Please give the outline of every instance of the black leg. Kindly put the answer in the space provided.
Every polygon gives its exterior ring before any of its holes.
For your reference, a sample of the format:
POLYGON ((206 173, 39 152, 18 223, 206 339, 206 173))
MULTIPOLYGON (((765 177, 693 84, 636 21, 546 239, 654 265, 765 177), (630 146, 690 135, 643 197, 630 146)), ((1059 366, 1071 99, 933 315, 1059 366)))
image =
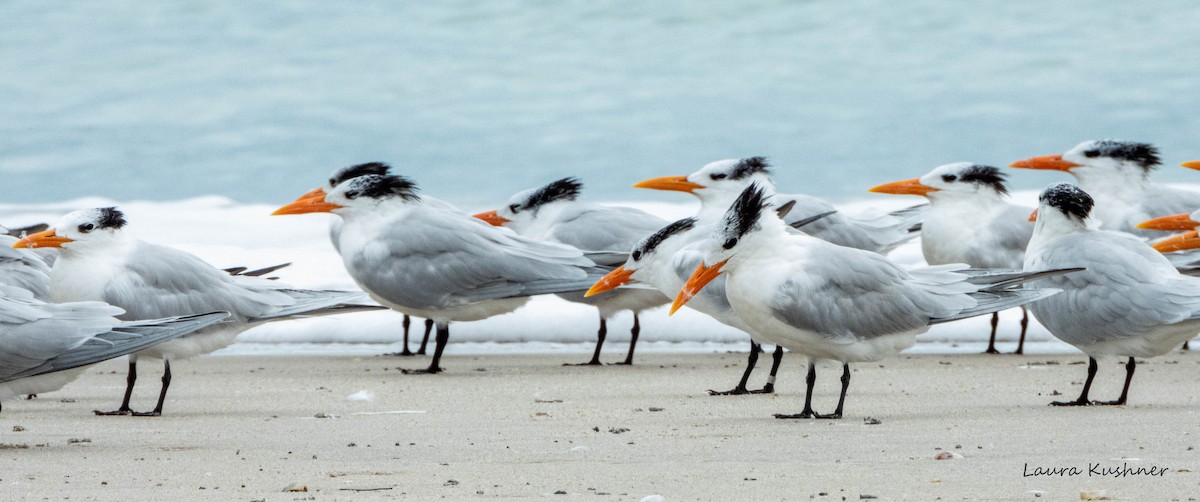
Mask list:
POLYGON ((435 374, 444 371, 439 365, 440 359, 448 342, 449 334, 448 323, 439 323, 437 325, 434 354, 430 365, 427 369, 421 370, 401 370, 406 374, 435 374))
POLYGON ((843 415, 843 407, 851 377, 848 363, 843 363, 843 374, 841 378, 842 387, 837 407, 834 413, 826 415, 821 415, 814 413, 814 417, 820 419, 840 419, 843 415))
POLYGON ((767 382, 760 391, 752 391, 752 393, 758 393, 769 394, 773 393, 776 376, 784 354, 784 350, 782 346, 777 345, 772 357, 772 365, 767 382))
POLYGON ((164 359, 164 373, 161 380, 162 384, 158 401, 154 410, 150 412, 134 412, 132 416, 161 416, 165 399, 171 380, 171 371, 169 361, 170 360, 164 359))
POLYGON ((409 349, 409 336, 411 323, 411 319, 409 315, 405 314, 402 321, 403 335, 403 348, 401 352, 386 353, 385 356, 411 356, 415 354, 409 349))
POLYGON ((601 365, 599 358, 603 344, 606 338, 607 330, 606 320, 601 316, 597 338, 597 342, 594 351, 593 357, 587 363, 578 363, 574 364, 570 363, 565 363, 564 366, 594 366, 601 365))
POLYGON ((1081 395, 1074 401, 1056 401, 1049 403, 1053 406, 1087 406, 1092 404, 1088 399, 1088 394, 1098 368, 1097 360, 1089 356, 1088 374, 1081 395))
POLYGON ((1092 404, 1109 405, 1122 405, 1126 404, 1127 396, 1131 381, 1136 368, 1136 363, 1134 357, 1129 357, 1126 366, 1126 370, 1127 374, 1121 395, 1116 401, 1096 402, 1092 404))
POLYGON ((708 390, 709 395, 739 395, 749 393, 747 386, 748 380, 757 362, 759 355, 762 351, 761 345, 751 340, 751 350, 747 362, 746 368, 738 384, 734 389, 727 391, 722 391, 708 390))
POLYGON ((403 317, 402 325, 403 329, 403 348, 400 355, 405 356, 409 356, 413 355, 409 348, 409 336, 411 321, 410 316, 406 314, 403 317))
POLYGON ((1029 322, 1029 316, 1027 308, 1023 306, 1021 308, 1023 315, 1022 319, 1020 323, 1021 329, 1018 347, 1014 353, 1015 354, 1019 355, 1023 354, 1023 349, 1026 338, 1027 329, 1029 322))
POLYGON ((635 311, 633 315, 633 326, 631 329, 631 340, 627 357, 624 362, 617 364, 632 365, 635 348, 639 338, 640 332, 640 324, 638 315, 635 311))
POLYGON ((434 321, 431 319, 426 319, 424 332, 422 341, 416 354, 421 355, 426 355, 427 344, 434 326, 434 321))
POLYGON ((1190 340, 1189 341, 1185 341, 1181 349, 1184 351, 1188 351, 1190 350, 1189 346, 1190 340))
POLYGON ((806 419, 820 416, 814 412, 811 406, 812 396, 815 384, 816 378, 815 361, 810 360, 808 364, 808 369, 806 377, 806 391, 804 408, 800 414, 775 414, 774 417, 778 419, 806 419))
POLYGON ((27 396, 26 394, 25 400, 31 400, 36 398, 39 396, 36 394, 28 394, 27 396))
POLYGON ((991 320, 991 332, 988 347, 985 352, 989 354, 997 354, 999 353, 995 346, 995 340, 997 328, 999 321, 999 317, 997 312, 993 312, 991 320))
POLYGON ((112 411, 104 411, 94 410, 94 414, 107 416, 118 415, 129 415, 133 413, 130 407, 130 403, 132 392, 137 378, 136 359, 131 357, 128 368, 127 379, 127 388, 121 405, 119 409, 112 411))

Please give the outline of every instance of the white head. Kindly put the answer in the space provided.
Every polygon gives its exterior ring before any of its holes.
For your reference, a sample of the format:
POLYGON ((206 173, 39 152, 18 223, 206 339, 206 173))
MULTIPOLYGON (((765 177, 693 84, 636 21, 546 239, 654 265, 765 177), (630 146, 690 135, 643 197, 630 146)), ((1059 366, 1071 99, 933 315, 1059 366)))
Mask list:
POLYGON ((549 183, 543 186, 519 192, 510 197, 506 204, 497 210, 479 213, 474 216, 496 226, 504 226, 519 230, 532 223, 545 208, 569 202, 576 200, 583 187, 582 182, 576 178, 566 177, 549 183))
POLYGON ((636 244, 630 254, 625 264, 617 268, 595 283, 585 296, 599 294, 614 289, 633 280, 641 281, 656 286, 660 282, 655 275, 665 270, 673 272, 673 268, 669 262, 674 254, 690 241, 683 237, 696 226, 695 218, 685 218, 665 226, 636 244))
POLYGON ((417 194, 418 188, 412 180, 398 175, 363 175, 343 182, 322 196, 304 195, 292 203, 282 207, 272 214, 278 215, 291 214, 301 214, 317 212, 331 212, 344 217, 359 212, 369 212, 386 205, 402 205, 418 203, 421 199, 417 194))
POLYGON ((676 311, 699 292, 702 288, 723 272, 723 268, 742 250, 748 240, 752 239, 763 230, 773 226, 782 233, 786 226, 773 210, 767 200, 769 196, 763 188, 752 184, 742 191, 725 213, 721 221, 710 238, 705 254, 704 262, 688 280, 674 302, 671 312, 676 311))
POLYGON ((104 247, 122 237, 121 230, 126 224, 123 213, 114 207, 107 207, 78 210, 67 214, 52 228, 25 237, 19 240, 13 247, 47 247, 61 248, 65 257, 71 253, 104 247))
POLYGON ((635 184, 634 187, 687 192, 701 199, 702 211, 724 211, 729 205, 744 189, 752 184, 757 184, 773 194, 774 186, 766 157, 748 157, 750 158, 720 160, 706 165, 698 171, 686 176, 674 176, 648 179, 635 184))
POLYGON ((1074 184, 1066 183, 1057 183, 1046 188, 1039 196, 1039 207, 1030 218, 1036 220, 1034 235, 1045 232, 1054 233, 1068 233, 1086 229, 1091 212, 1094 206, 1094 200, 1089 194, 1074 184))
POLYGON ((967 162, 958 162, 937 167, 920 178, 899 181, 873 187, 869 191, 879 193, 916 195, 925 196, 932 201, 958 199, 977 199, 981 197, 1000 198, 1007 195, 1006 174, 995 167, 967 162))
POLYGON ((1058 170, 1071 173, 1081 182, 1089 185, 1109 180, 1113 183, 1144 181, 1150 172, 1161 163, 1157 148, 1147 143, 1112 140, 1092 140, 1083 142, 1061 155, 1049 155, 1031 158, 1013 163, 1011 167, 1047 170, 1058 170))

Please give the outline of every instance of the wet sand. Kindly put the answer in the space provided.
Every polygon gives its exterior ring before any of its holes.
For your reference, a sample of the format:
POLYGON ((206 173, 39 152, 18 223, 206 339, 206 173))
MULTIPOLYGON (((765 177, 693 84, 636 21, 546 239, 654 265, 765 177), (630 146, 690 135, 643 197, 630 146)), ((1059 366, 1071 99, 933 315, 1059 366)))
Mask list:
MULTIPOLYGON (((396 368, 425 366, 426 358, 221 356, 178 362, 163 418, 97 417, 90 410, 116 408, 124 386, 124 361, 105 362, 62 390, 30 401, 6 401, 0 417, 0 481, 5 499, 88 500, 178 499, 239 500, 489 499, 638 500, 657 494, 665 500, 1078 500, 1085 495, 1118 500, 1188 500, 1200 492, 1200 354, 1176 353, 1139 363, 1128 407, 1051 408, 1049 400, 1075 398, 1086 374, 1083 355, 993 356, 899 356, 881 363, 855 365, 844 420, 775 420, 773 413, 797 413, 803 405, 803 369, 799 357, 785 358, 774 395, 708 396, 704 390, 732 388, 744 363, 744 354, 641 354, 635 366, 565 367, 560 363, 586 358, 560 355, 446 356, 443 375, 404 375, 396 368), (1104 477, 1088 472, 1094 465, 1154 472, 1104 477), (1040 469, 1066 470, 1059 475, 1037 475, 1040 469)), ((814 408, 824 413, 836 404, 840 367, 820 364, 814 408)), ((1125 375, 1121 361, 1104 360, 1091 397, 1114 400, 1125 375)), ((152 408, 158 390, 159 364, 143 362, 134 409, 152 408)), ((761 387, 765 368, 750 382, 761 387)))

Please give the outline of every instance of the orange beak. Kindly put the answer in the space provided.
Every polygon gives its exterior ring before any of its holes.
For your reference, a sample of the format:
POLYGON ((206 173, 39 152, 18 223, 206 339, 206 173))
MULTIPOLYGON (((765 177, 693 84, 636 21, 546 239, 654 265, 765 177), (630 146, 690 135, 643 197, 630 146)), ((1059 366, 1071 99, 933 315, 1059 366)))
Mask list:
POLYGON ((1191 220, 1190 213, 1185 213, 1181 214, 1173 215, 1156 218, 1139 223, 1136 227, 1142 229, 1168 231, 1180 231, 1193 230, 1200 224, 1191 220))
POLYGON ((1035 157, 1015 162, 1009 167, 1045 170, 1051 170, 1068 171, 1073 168, 1081 165, 1063 160, 1061 154, 1055 154, 1035 157))
POLYGON ((626 269, 622 265, 607 274, 599 280, 585 293, 584 297, 589 297, 612 290, 620 286, 629 282, 634 272, 626 269))
POLYGON ((291 203, 276 210, 272 215, 280 215, 301 214, 321 212, 330 212, 343 206, 325 201, 325 192, 320 187, 304 194, 291 203))
POLYGON ((699 184, 688 181, 687 176, 669 176, 649 179, 638 182, 633 185, 634 188, 643 188, 673 191, 679 191, 691 193, 695 190, 704 188, 704 186, 699 184))
POLYGON ((918 178, 913 178, 879 185, 869 189, 870 192, 903 195, 915 195, 924 196, 931 192, 938 191, 938 189, 921 184, 918 178))
POLYGON ((1200 248, 1200 237, 1195 229, 1188 232, 1176 235, 1160 241, 1152 245, 1153 248, 1161 253, 1165 253, 1200 248))
POLYGON ((706 285, 722 273, 722 267, 728 262, 728 258, 711 267, 707 267, 702 263, 685 283, 683 287, 675 299, 668 315, 672 315, 698 293, 706 285))
POLYGON ((474 214, 473 217, 480 219, 494 226, 500 226, 511 221, 498 215, 497 212, 493 210, 474 214))
POLYGON ((1195 161, 1190 161, 1182 163, 1181 166, 1192 169, 1196 170, 1200 170, 1200 160, 1195 161))
POLYGON ((38 247, 47 248, 60 248, 64 243, 74 242, 71 239, 55 235, 55 229, 52 228, 47 230, 29 235, 19 240, 11 246, 14 248, 34 248, 38 247))
POLYGON ((1031 222, 1035 222, 1037 221, 1038 213, 1038 209, 1035 209, 1029 216, 1027 221, 1031 222))

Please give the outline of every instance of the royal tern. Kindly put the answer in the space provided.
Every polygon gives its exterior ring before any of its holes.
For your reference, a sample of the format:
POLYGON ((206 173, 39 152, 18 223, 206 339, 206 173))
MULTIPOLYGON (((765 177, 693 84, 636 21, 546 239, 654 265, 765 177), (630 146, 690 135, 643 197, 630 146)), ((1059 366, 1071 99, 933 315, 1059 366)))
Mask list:
POLYGON ((65 216, 54 228, 24 237, 14 247, 60 247, 59 257, 51 271, 50 293, 55 302, 102 301, 126 310, 119 318, 127 320, 152 319, 214 311, 231 312, 231 317, 222 323, 141 350, 131 355, 126 392, 119 410, 99 414, 131 414, 142 416, 160 416, 171 379, 170 361, 212 352, 231 344, 238 333, 263 322, 297 317, 340 313, 378 308, 369 304, 364 294, 356 292, 289 289, 273 281, 249 276, 232 276, 185 252, 135 239, 122 231, 126 221, 121 211, 110 207, 75 211, 65 216), (137 377, 136 364, 140 356, 164 359, 164 371, 160 393, 154 412, 135 413, 128 406, 137 377))
MULTIPOLYGON (((347 180, 366 175, 388 175, 391 168, 389 164, 379 162, 370 162, 348 166, 335 170, 323 186, 313 189, 301 197, 322 197, 338 185, 347 180)), ((418 349, 415 353, 409 350, 409 336, 411 324, 411 317, 407 314, 403 314, 402 324, 403 333, 402 340, 403 347, 401 352, 386 355, 398 355, 402 356, 423 355, 427 354, 427 344, 434 324, 432 319, 426 319, 424 323, 424 333, 418 349)), ((336 251, 339 247, 340 235, 343 223, 341 218, 331 216, 329 230, 330 238, 336 251)))
POLYGON ((1074 176, 1080 187, 1089 193, 1097 203, 1091 215, 1102 229, 1122 231, 1146 238, 1157 237, 1154 232, 1135 228, 1138 223, 1159 216, 1190 211, 1200 208, 1200 192, 1179 189, 1152 182, 1149 178, 1150 172, 1160 164, 1159 151, 1151 144, 1114 140, 1094 140, 1083 142, 1065 153, 1031 158, 1013 163, 1010 167, 1065 171, 1074 176))
POLYGON ((916 335, 926 332, 931 325, 985 314, 1025 304, 1055 294, 1055 290, 1015 289, 1020 283, 1057 272, 968 271, 966 265, 945 265, 906 271, 880 255, 867 251, 835 245, 807 235, 788 232, 786 224, 767 208, 768 193, 753 183, 737 198, 714 233, 710 236, 703 263, 690 277, 673 303, 673 311, 691 299, 719 274, 727 273, 726 294, 735 311, 760 339, 770 341, 810 357, 805 407, 799 415, 775 415, 779 418, 841 418, 850 378, 848 362, 877 361, 914 345, 916 335), (843 363, 842 387, 837 408, 831 415, 816 415, 810 404, 816 376, 814 360, 829 359, 843 363))
POLYGON ((437 328, 435 352, 430 365, 423 373, 440 373, 439 361, 449 338, 450 321, 475 321, 515 310, 526 303, 531 295, 584 291, 603 274, 577 248, 535 241, 495 227, 468 215, 447 208, 446 204, 418 195, 415 183, 402 176, 367 175, 348 180, 322 197, 304 196, 276 211, 276 215, 332 212, 345 220, 338 247, 349 275, 377 301, 402 313, 433 319, 437 328))
POLYGON ((1050 403, 1057 406, 1074 406, 1094 404, 1124 405, 1136 365, 1134 357, 1152 357, 1164 354, 1200 331, 1200 279, 1181 275, 1167 259, 1136 237, 1118 232, 1089 228, 1090 216, 1096 204, 1085 190, 1067 183, 1059 183, 1044 190, 1039 198, 1034 234, 1026 253, 1025 268, 1060 267, 1064 266, 1087 267, 1085 272, 1046 279, 1042 284, 1064 290, 1061 294, 1029 305, 1035 317, 1056 337, 1078 348, 1089 356, 1088 375, 1079 398, 1073 401, 1050 403), (1103 356, 1127 357, 1125 383, 1119 399, 1110 402, 1090 401, 1088 395, 1098 366, 1096 358, 1103 356))
POLYGON ((925 205, 916 206, 888 214, 849 216, 839 212, 830 204, 818 198, 799 194, 776 194, 767 160, 762 156, 740 159, 729 159, 709 163, 698 171, 686 176, 672 176, 649 179, 639 182, 633 187, 686 192, 698 197, 702 205, 697 216, 700 221, 717 220, 746 187, 755 183, 767 190, 777 206, 795 203, 785 220, 789 223, 821 214, 829 215, 807 225, 802 229, 805 233, 836 244, 884 254, 918 235, 925 205))
MULTIPOLYGON (((569 246, 585 251, 611 253, 622 258, 616 261, 623 262, 628 251, 640 240, 667 224, 666 220, 634 208, 598 205, 577 200, 583 185, 578 179, 569 177, 557 180, 537 188, 522 191, 512 196, 501 209, 479 213, 474 216, 493 225, 511 229, 518 234, 535 240, 552 242, 569 246)), ((631 365, 640 332, 639 315, 642 311, 667 304, 672 300, 657 290, 629 288, 598 297, 586 297, 579 292, 556 295, 568 301, 590 305, 597 308, 600 318, 596 344, 592 358, 585 365, 600 365, 600 353, 606 338, 608 319, 627 309, 634 315, 628 354, 622 364, 631 365)))
MULTIPOLYGON (((638 281, 648 284, 665 293, 678 293, 691 273, 702 262, 703 254, 700 247, 711 232, 712 226, 698 226, 696 218, 685 218, 669 224, 639 242, 633 249, 626 263, 608 274, 589 289, 587 296, 602 295, 631 281, 638 281)), ((749 334, 751 330, 732 309, 725 293, 725 277, 718 277, 702 290, 688 303, 688 307, 708 315, 719 322, 749 334)), ((746 386, 762 349, 760 343, 753 340, 746 369, 734 389, 727 391, 708 390, 711 395, 737 395, 751 393, 773 393, 776 374, 782 359, 783 348, 777 345, 773 355, 773 362, 767 384, 760 390, 751 391, 746 386)))
MULTIPOLYGON (((1015 205, 1007 201, 1006 174, 995 167, 965 162, 940 165, 921 177, 889 183, 871 188, 870 192, 925 196, 930 202, 921 231, 921 241, 924 258, 929 265, 964 263, 976 268, 1022 268, 1024 253, 1034 227, 1026 220, 1033 209, 1015 205)), ((1021 330, 1016 354, 1022 354, 1028 323, 1028 312, 1022 306, 1021 330)), ((993 312, 987 353, 997 353, 995 341, 999 315, 993 312)))
POLYGON ((71 381, 89 365, 131 353, 168 340, 182 336, 225 319, 230 314, 223 312, 145 321, 119 321, 115 316, 122 314, 123 310, 101 302, 46 303, 37 299, 27 290, 0 284, 0 402, 16 395, 42 393, 57 390, 71 381))

